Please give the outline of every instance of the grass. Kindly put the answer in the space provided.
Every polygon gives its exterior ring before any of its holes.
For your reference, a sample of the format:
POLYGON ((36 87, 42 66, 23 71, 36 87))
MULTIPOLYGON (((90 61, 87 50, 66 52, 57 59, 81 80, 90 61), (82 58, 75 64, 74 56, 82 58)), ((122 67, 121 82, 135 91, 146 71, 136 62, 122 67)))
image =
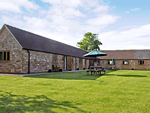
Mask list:
POLYGON ((28 112, 48 112, 52 113, 59 112, 80 112, 91 113, 89 112, 96 113, 102 112, 109 113, 111 112, 116 113, 120 112, 123 113, 148 113, 150 110, 150 71, 123 70, 113 71, 111 72, 107 71, 107 74, 101 76, 97 75, 91 75, 84 72, 75 72, 53 73, 45 75, 40 75, 27 77, 9 76, 0 76, 0 112, 17 113, 17 112, 21 113, 28 112))

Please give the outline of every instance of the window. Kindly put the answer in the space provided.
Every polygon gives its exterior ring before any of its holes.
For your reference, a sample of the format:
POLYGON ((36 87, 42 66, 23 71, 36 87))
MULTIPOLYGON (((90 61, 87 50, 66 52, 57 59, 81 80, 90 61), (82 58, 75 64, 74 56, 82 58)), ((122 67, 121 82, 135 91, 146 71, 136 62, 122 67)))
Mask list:
POLYGON ((82 63, 82 59, 80 57, 79 62, 80 63, 82 63))
POLYGON ((100 65, 100 61, 98 60, 97 64, 100 65))
POLYGON ((123 65, 129 65, 129 62, 127 61, 123 61, 123 65))
POLYGON ((85 60, 85 66, 86 64, 86 58, 85 60))
POLYGON ((65 59, 65 58, 63 55, 62 60, 63 63, 65 59))
POLYGON ((57 62, 57 55, 53 55, 53 62, 57 62))
POLYGON ((144 60, 139 60, 138 63, 138 65, 144 65, 144 60))
POLYGON ((108 60, 108 64, 110 64, 110 61, 112 60, 108 60))
POLYGON ((73 60, 72 58, 72 62, 73 64, 73 60))
POLYGON ((2 61, 2 52, 0 52, 0 61, 2 61))
POLYGON ((2 52, 0 52, 0 61, 9 61, 10 59, 10 52, 6 51, 2 52))

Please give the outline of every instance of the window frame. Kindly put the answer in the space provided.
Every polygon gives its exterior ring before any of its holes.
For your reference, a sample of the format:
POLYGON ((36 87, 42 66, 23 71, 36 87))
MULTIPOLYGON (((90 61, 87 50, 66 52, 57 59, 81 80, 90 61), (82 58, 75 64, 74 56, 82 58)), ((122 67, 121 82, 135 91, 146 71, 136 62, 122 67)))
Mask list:
POLYGON ((138 60, 138 65, 144 65, 144 60, 138 60), (142 62, 142 63, 141 64, 141 62, 142 62))
POLYGON ((79 58, 79 64, 82 64, 82 58, 79 58))
POLYGON ((0 60, 0 62, 5 62, 10 61, 10 50, 3 50, 1 51, 0 51, 2 54, 2 60, 0 60), (6 55, 5 58, 4 58, 4 54, 6 51, 6 55), (9 60, 8 57, 8 51, 9 53, 9 60), (6 60, 3 59, 5 59, 6 57, 6 60))
POLYGON ((53 54, 53 57, 52 62, 57 62, 57 54, 53 54))
POLYGON ((129 65, 129 61, 128 60, 124 60, 123 63, 123 65, 129 65), (128 64, 125 64, 125 62, 128 62, 128 64))

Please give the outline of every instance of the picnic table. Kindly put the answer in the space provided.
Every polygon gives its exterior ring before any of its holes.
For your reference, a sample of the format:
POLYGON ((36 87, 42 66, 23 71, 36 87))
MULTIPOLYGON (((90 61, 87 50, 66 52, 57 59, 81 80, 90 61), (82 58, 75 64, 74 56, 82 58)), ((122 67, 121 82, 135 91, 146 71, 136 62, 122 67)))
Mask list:
POLYGON ((101 74, 102 70, 105 74, 106 69, 102 68, 102 66, 90 66, 88 70, 87 71, 87 72, 91 72, 91 76, 94 71, 94 75, 95 73, 98 74, 96 73, 100 74, 99 73, 101 74))
POLYGON ((114 65, 115 66, 111 66, 110 65, 109 70, 116 70, 116 66, 114 65))

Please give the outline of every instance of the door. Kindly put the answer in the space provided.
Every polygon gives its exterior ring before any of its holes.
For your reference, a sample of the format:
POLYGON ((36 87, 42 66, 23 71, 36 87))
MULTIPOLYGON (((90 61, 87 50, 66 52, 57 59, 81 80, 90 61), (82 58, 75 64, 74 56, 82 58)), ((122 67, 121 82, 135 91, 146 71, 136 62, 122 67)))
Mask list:
POLYGON ((94 66, 94 60, 90 60, 90 66, 94 66))
POLYGON ((58 55, 54 54, 52 56, 52 71, 56 71, 55 70, 57 66, 57 59, 58 61, 57 56, 58 55))
POLYGON ((75 57, 72 57, 72 70, 76 69, 75 68, 75 57))
POLYGON ((72 57, 71 56, 67 56, 67 70, 72 70, 72 57))
POLYGON ((77 58, 75 56, 75 69, 77 69, 77 58))
POLYGON ((67 63, 66 56, 64 56, 64 70, 67 70, 67 63))
POLYGON ((79 58, 79 69, 82 70, 83 70, 83 59, 81 58, 79 58))

